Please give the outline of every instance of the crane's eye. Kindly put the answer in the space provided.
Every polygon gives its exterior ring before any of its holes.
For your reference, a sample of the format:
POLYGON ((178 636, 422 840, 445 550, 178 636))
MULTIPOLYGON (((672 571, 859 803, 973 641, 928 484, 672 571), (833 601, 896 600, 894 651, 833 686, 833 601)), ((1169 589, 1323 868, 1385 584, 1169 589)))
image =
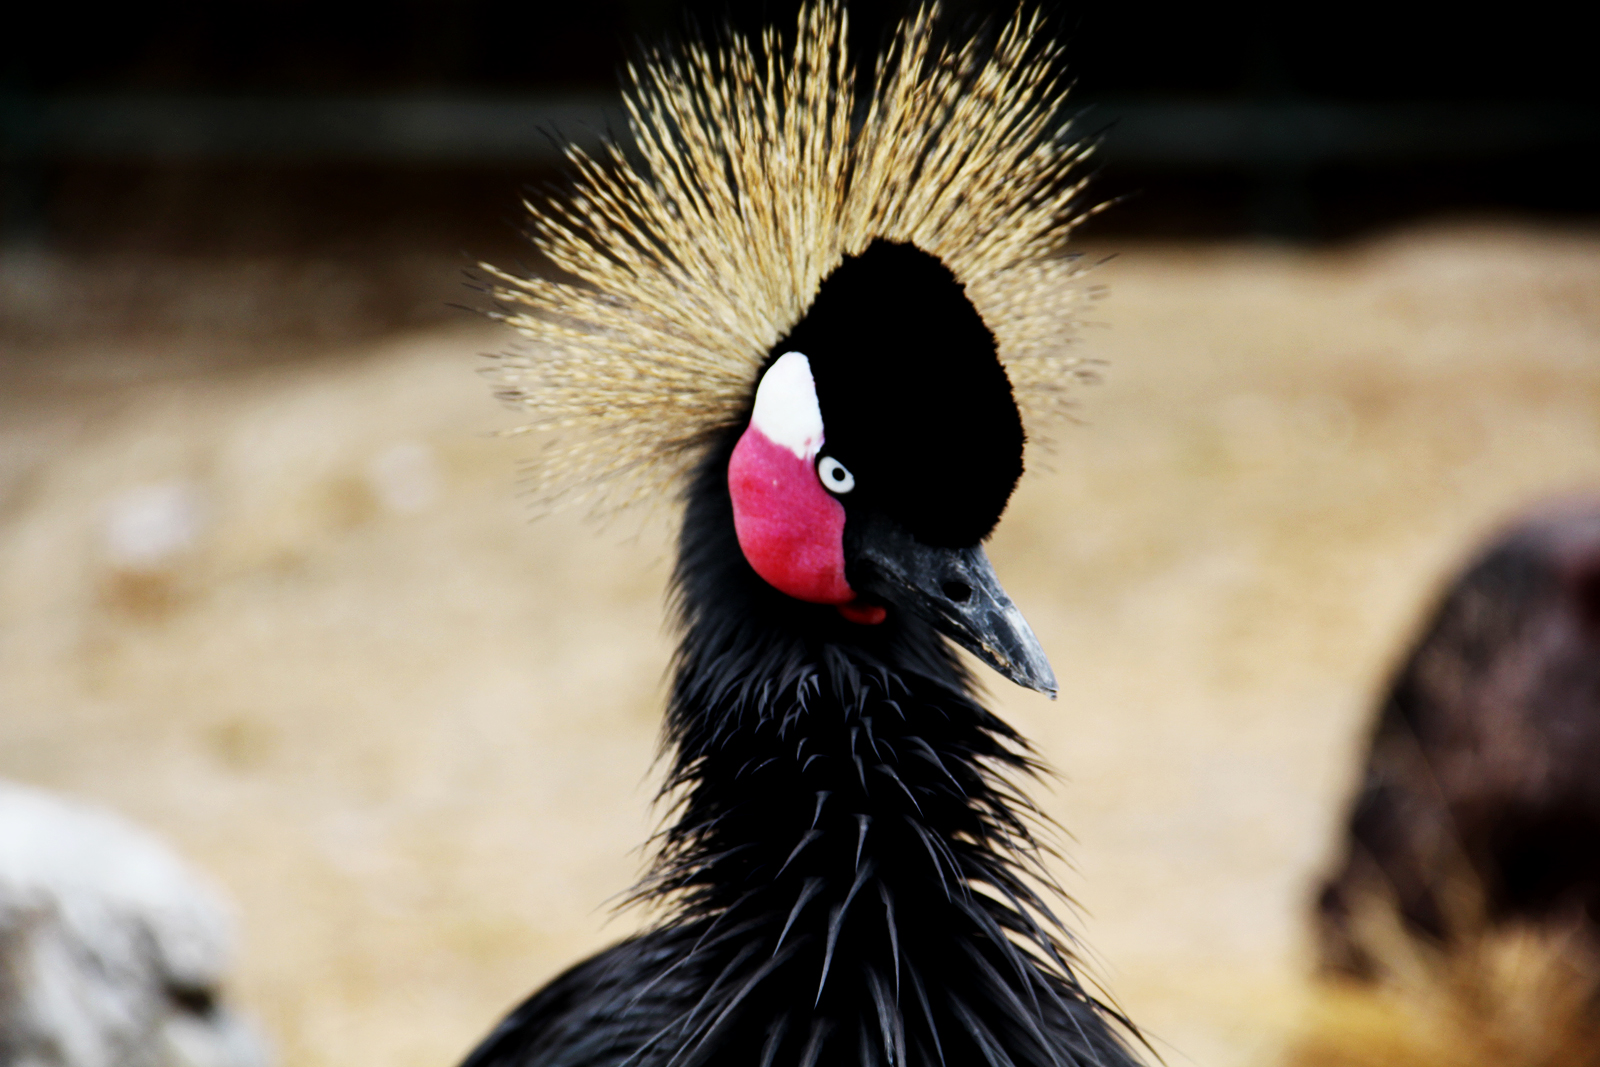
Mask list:
POLYGON ((855 487, 855 480, 852 474, 837 460, 829 456, 822 456, 818 462, 817 471, 824 487, 831 492, 837 494, 849 493, 855 487))

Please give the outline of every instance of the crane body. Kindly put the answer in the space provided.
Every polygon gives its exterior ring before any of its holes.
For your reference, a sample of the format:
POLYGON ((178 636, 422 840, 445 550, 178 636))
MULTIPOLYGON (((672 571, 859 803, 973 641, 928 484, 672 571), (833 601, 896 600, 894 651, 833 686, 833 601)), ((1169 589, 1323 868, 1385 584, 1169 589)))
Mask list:
POLYGON ((1082 983, 1035 828, 1046 821, 1020 789, 1038 766, 1023 738, 981 704, 953 641, 1014 682, 1054 697, 1057 685, 1045 654, 982 550, 1023 472, 1027 421, 1055 411, 1084 364, 1064 349, 1082 301, 1081 268, 1061 252, 1080 185, 1070 180, 1084 151, 1062 137, 1057 53, 1040 43, 1038 22, 1019 15, 984 48, 936 49, 927 13, 903 25, 869 93, 857 97, 840 9, 823 3, 803 12, 793 41, 693 46, 636 68, 631 107, 639 165, 618 149, 602 162, 574 151, 578 191, 534 211, 535 242, 574 282, 491 273, 502 316, 530 345, 502 362, 503 395, 558 435, 535 469, 552 490, 659 497, 671 486, 684 507, 673 583, 680 642, 667 712, 669 826, 635 898, 661 908, 656 926, 568 970, 512 1012, 466 1061, 466 1067, 867 1067, 1122 1067, 1133 1063, 1126 1022, 1082 983))

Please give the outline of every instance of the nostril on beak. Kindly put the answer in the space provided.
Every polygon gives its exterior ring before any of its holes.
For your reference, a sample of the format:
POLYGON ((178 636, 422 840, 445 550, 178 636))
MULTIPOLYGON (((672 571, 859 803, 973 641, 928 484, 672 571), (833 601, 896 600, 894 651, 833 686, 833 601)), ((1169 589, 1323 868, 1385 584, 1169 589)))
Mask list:
POLYGON ((960 581, 949 581, 942 584, 942 590, 948 599, 957 603, 965 602, 972 595, 972 588, 967 584, 960 581))

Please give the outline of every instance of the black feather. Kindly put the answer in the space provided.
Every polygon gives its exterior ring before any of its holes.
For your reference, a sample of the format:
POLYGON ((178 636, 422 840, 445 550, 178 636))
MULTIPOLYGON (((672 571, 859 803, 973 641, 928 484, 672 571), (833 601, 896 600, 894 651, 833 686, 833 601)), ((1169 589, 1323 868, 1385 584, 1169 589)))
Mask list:
POLYGON ((1071 971, 1070 938, 1022 872, 1040 866, 1025 801, 1006 776, 1030 776, 1038 767, 1020 736, 972 699, 971 680, 943 640, 914 616, 896 611, 879 627, 850 624, 830 607, 800 603, 773 590, 749 568, 734 536, 725 467, 737 434, 731 430, 707 455, 689 491, 675 581, 683 635, 666 723, 675 822, 660 836, 659 858, 634 897, 666 900, 670 916, 658 927, 569 970, 511 1014, 467 1060, 467 1067, 815 1067, 820 1063, 941 1067, 1126 1067, 1134 1061, 1119 1031, 1120 1017, 1094 1000, 1071 971), (860 905, 869 885, 883 907, 860 905))

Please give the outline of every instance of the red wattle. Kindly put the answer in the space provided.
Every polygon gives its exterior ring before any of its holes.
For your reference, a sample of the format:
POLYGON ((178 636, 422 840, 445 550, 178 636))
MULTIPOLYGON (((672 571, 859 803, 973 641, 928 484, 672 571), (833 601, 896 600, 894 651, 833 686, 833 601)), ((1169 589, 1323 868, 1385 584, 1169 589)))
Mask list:
POLYGON ((885 607, 878 605, 859 603, 855 603, 838 605, 837 610, 843 617, 852 622, 863 625, 875 625, 883 623, 888 615, 885 607))
POLYGON ((843 532, 846 518, 843 506, 821 486, 812 464, 787 447, 773 443, 753 423, 739 440, 730 459, 728 473, 737 536, 747 561, 764 580, 785 594, 805 602, 845 605, 857 599, 844 577, 843 532))

